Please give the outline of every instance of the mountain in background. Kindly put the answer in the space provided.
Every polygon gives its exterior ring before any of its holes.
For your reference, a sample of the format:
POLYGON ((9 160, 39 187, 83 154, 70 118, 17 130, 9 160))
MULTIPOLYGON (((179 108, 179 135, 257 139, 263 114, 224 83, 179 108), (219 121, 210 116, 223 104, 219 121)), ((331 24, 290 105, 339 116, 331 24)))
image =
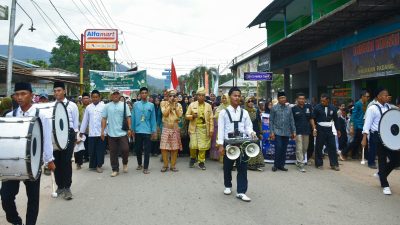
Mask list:
MULTIPOLYGON (((22 46, 16 46, 18 45, 14 46, 14 58, 24 61, 31 60, 42 60, 46 61, 49 65, 49 60, 51 56, 51 53, 42 49, 40 49, 32 47, 22 46)), ((7 56, 8 54, 8 45, 0 45, 0 54, 3 55, 7 56)))
MULTIPOLYGON (((51 53, 45 50, 32 47, 14 45, 14 58, 24 61, 31 60, 43 60, 47 62, 49 65, 49 60, 51 57, 51 53)), ((165 80, 156 78, 148 74, 147 79, 148 86, 153 88, 154 89, 162 90, 164 85, 164 81, 165 80)), ((7 56, 8 54, 8 45, 0 45, 0 54, 3 55, 7 56)), ((117 64, 116 68, 118 72, 125 72, 129 69, 127 66, 117 63, 117 64)))

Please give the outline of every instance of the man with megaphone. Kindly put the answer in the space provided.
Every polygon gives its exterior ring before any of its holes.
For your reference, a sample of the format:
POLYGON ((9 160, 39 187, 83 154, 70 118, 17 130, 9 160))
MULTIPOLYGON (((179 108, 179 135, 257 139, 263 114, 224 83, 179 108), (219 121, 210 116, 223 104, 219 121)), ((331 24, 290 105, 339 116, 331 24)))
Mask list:
POLYGON ((234 160, 229 159, 226 152, 225 153, 226 140, 233 137, 241 137, 246 136, 257 140, 257 136, 253 129, 253 126, 250 118, 248 112, 240 107, 241 92, 238 87, 233 87, 229 90, 230 106, 220 112, 218 120, 218 136, 217 143, 219 147, 220 154, 224 156, 223 160, 224 182, 225 187, 224 192, 225 195, 230 195, 232 192, 232 171, 234 162, 236 161, 237 173, 237 192, 236 197, 246 202, 250 202, 252 200, 245 194, 248 188, 247 171, 247 165, 248 157, 246 154, 234 160))

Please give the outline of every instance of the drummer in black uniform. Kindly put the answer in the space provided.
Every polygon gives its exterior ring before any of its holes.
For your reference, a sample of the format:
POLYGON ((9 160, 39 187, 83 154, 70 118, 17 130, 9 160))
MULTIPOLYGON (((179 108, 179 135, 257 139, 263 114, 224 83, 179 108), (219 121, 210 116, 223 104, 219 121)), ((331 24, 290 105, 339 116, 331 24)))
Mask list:
POLYGON ((332 130, 333 123, 337 131, 338 138, 341 136, 340 129, 338 121, 337 110, 332 104, 329 104, 330 98, 327 94, 322 94, 320 98, 320 104, 316 105, 313 111, 313 119, 314 117, 313 126, 313 135, 316 136, 315 159, 315 166, 321 170, 323 165, 322 152, 323 147, 325 144, 328 153, 331 169, 338 171, 340 170, 338 162, 338 157, 336 153, 336 148, 335 137, 332 130))
MULTIPOLYGON (((20 180, 10 180, 8 181, 2 181, 1 190, 0 189, 3 210, 5 211, 7 221, 13 224, 22 224, 22 220, 17 211, 15 201, 15 196, 19 193, 20 180)), ((6 117, 32 117, 36 115, 37 111, 32 102, 33 95, 32 92, 31 84, 21 82, 15 84, 15 96, 19 106, 11 112, 6 115, 6 117)), ((23 181, 25 185, 28 200, 27 204, 26 221, 26 225, 32 225, 36 224, 39 208, 40 184, 40 174, 38 179, 34 181, 27 180, 23 181)), ((53 160, 53 149, 51 137, 51 121, 43 115, 39 113, 39 116, 41 120, 43 129, 43 161, 48 164, 48 168, 54 172, 55 167, 53 160)))
POLYGON ((54 82, 54 96, 58 102, 62 102, 67 109, 68 116, 70 129, 68 138, 69 140, 68 145, 66 150, 54 151, 55 165, 58 167, 55 171, 55 178, 57 186, 58 186, 57 191, 58 196, 62 195, 65 200, 72 200, 72 194, 70 189, 72 182, 72 167, 71 160, 76 140, 76 134, 79 130, 79 113, 77 105, 73 102, 66 99, 65 94, 66 96, 65 86, 63 82, 54 82))
POLYGON ((377 153, 378 157, 378 168, 379 170, 376 176, 378 176, 380 180, 381 186, 383 189, 383 194, 387 195, 391 195, 391 192, 387 178, 393 169, 400 166, 400 151, 394 151, 390 150, 384 146, 379 136, 379 123, 383 114, 390 109, 388 94, 387 90, 383 88, 379 88, 377 91, 377 98, 378 102, 372 105, 367 109, 366 114, 365 120, 363 128, 363 138, 361 144, 364 149, 367 145, 367 139, 368 133, 370 136, 369 141, 370 145, 376 146, 377 153), (387 163, 387 157, 390 160, 387 163))

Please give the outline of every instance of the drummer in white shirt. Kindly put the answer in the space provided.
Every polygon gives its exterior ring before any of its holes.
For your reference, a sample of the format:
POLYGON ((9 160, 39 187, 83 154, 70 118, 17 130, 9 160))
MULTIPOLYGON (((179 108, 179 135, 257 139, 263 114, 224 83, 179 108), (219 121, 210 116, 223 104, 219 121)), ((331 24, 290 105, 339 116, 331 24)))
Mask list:
MULTIPOLYGON (((2 206, 6 214, 7 221, 13 224, 22 224, 22 220, 17 211, 15 203, 15 196, 19 193, 20 180, 10 180, 8 181, 2 181, 1 190, 0 189, 1 194, 2 206)), ((33 95, 32 92, 31 84, 29 83, 20 82, 15 84, 15 96, 18 103, 19 107, 6 115, 6 117, 32 117, 36 116, 37 111, 32 102, 33 95)), ((25 185, 28 200, 27 205, 26 224, 36 224, 39 208, 40 184, 40 174, 38 179, 34 181, 27 180, 23 181, 25 185)), ((52 129, 51 126, 51 121, 39 112, 39 118, 41 119, 43 131, 43 161, 47 164, 49 169, 53 171, 55 170, 55 165, 53 161, 53 148, 51 136, 52 129)))
POLYGON ((101 139, 101 128, 102 114, 105 104, 101 100, 100 92, 97 90, 93 90, 91 93, 92 102, 85 110, 80 129, 80 135, 82 136, 85 132, 88 126, 89 128, 89 137, 88 141, 89 149, 89 169, 95 169, 99 173, 103 172, 102 166, 104 163, 104 155, 106 146, 106 142, 101 139))
POLYGON ((66 99, 65 94, 66 96, 65 86, 63 82, 54 82, 54 96, 57 102, 62 102, 66 106, 68 115, 69 123, 69 142, 66 150, 54 151, 54 161, 57 167, 57 170, 55 170, 55 177, 56 183, 58 187, 57 192, 58 196, 62 195, 65 200, 72 200, 72 194, 70 189, 72 182, 72 165, 71 160, 76 140, 76 134, 79 130, 79 113, 77 105, 73 102, 66 99))
POLYGON ((393 169, 400 166, 400 151, 394 151, 389 149, 384 146, 379 136, 379 123, 381 119, 383 114, 391 108, 388 103, 389 98, 388 97, 389 95, 387 90, 383 88, 379 88, 377 91, 377 103, 369 107, 366 112, 365 120, 363 128, 363 138, 361 144, 364 149, 367 145, 367 138, 368 134, 370 135, 369 140, 369 144, 375 146, 377 151, 378 159, 378 167, 379 171, 376 175, 379 177, 381 185, 383 189, 383 194, 387 195, 391 195, 391 192, 387 178, 393 169), (389 162, 386 160, 389 159, 389 162))

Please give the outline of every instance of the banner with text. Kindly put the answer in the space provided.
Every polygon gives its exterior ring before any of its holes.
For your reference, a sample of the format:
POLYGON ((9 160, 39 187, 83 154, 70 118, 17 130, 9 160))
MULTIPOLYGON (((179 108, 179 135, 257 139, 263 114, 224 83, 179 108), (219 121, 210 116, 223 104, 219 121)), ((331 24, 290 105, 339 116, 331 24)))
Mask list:
POLYGON ((400 73, 400 32, 390 34, 358 44, 354 46, 342 50, 343 66, 343 80, 346 81, 366 78, 393 75, 400 73))
POLYGON ((116 88, 120 90, 138 90, 142 87, 147 85, 147 80, 146 82, 147 77, 146 70, 141 71, 123 72, 102 71, 90 70, 90 84, 91 90, 97 89, 101 92, 109 92, 112 88, 116 88))

